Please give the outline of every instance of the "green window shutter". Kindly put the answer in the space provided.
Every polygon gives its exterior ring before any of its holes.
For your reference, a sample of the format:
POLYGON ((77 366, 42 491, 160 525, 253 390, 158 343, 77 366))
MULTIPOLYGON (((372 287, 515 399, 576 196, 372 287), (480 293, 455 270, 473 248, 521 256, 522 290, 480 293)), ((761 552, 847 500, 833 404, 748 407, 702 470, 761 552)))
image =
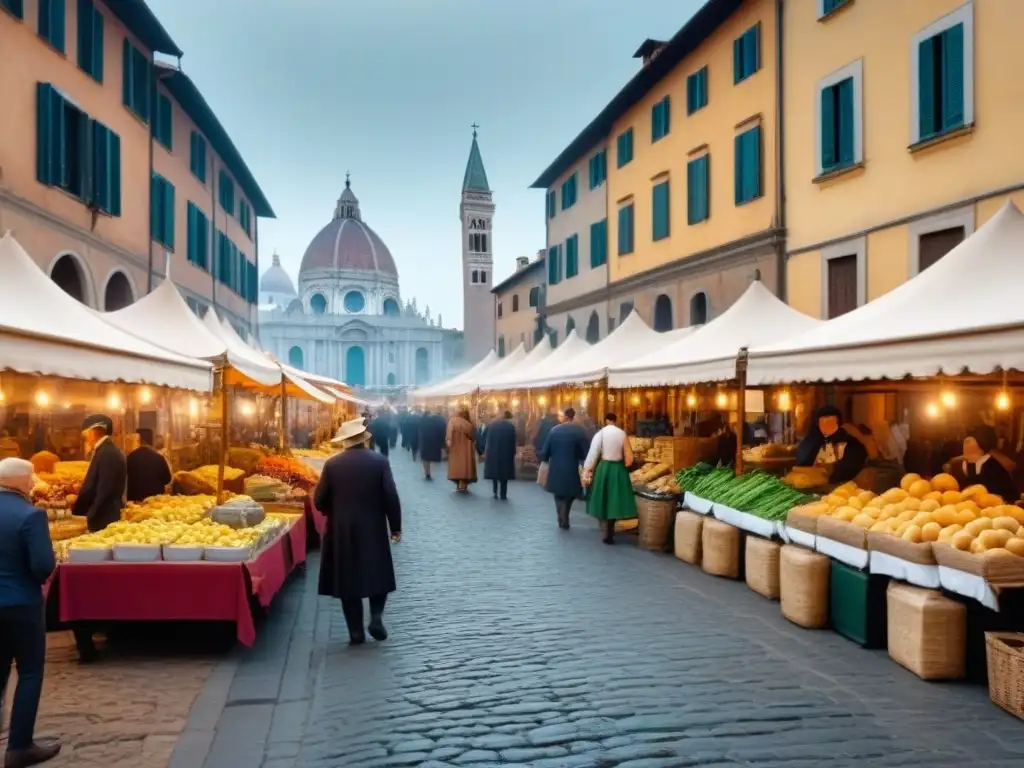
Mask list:
POLYGON ((47 185, 54 185, 58 178, 55 172, 55 143, 54 128, 57 122, 57 114, 61 107, 59 96, 50 84, 39 82, 37 86, 37 180, 41 183, 47 185))
POLYGON ((566 265, 566 278, 572 278, 578 274, 578 235, 573 235, 567 239, 565 243, 566 265))
POLYGON ((665 181, 654 186, 652 190, 652 240, 656 241, 664 239, 670 235, 669 194, 669 182, 665 181))
POLYGON ((38 33, 40 37, 46 40, 58 51, 65 53, 66 44, 65 40, 66 34, 66 0, 39 0, 38 12, 38 33))
POLYGON ((127 38, 122 41, 122 52, 123 56, 122 67, 122 97, 123 105, 130 108, 133 106, 134 78, 132 48, 127 38))
POLYGON ((919 129, 920 139, 926 139, 934 135, 938 130, 936 118, 937 85, 936 76, 935 38, 930 38, 921 42, 918 47, 919 129))
POLYGON ((109 143, 108 154, 108 164, 109 194, 110 206, 108 211, 112 216, 119 217, 122 211, 121 206, 122 189, 121 178, 122 167, 121 154, 121 143, 118 135, 108 130, 107 138, 109 143))
POLYGON ((619 255, 626 255, 633 252, 633 215, 634 209, 632 204, 619 208, 618 217, 619 224, 618 235, 618 251, 619 255))
POLYGON ((820 94, 821 106, 821 160, 822 170, 826 172, 834 168, 837 162, 835 125, 836 121, 835 95, 834 85, 822 89, 820 94))
POLYGON ((548 275, 548 283, 552 285, 556 284, 558 282, 557 275, 557 247, 552 247, 548 249, 547 259, 548 275))
POLYGON ((163 236, 162 241, 169 249, 173 250, 175 246, 175 187, 169 182, 164 180, 163 184, 164 188, 162 224, 163 225, 162 232, 163 236))
POLYGON ((150 206, 151 239, 161 241, 161 217, 163 209, 161 180, 159 176, 154 174, 151 179, 150 206))
POLYGON ((699 173, 698 184, 700 205, 699 208, 700 220, 705 220, 709 219, 710 213, 710 155, 705 155, 697 161, 699 165, 699 173))
POLYGON ((92 50, 93 56, 91 73, 98 82, 102 83, 104 79, 104 63, 105 59, 104 34, 104 18, 100 11, 94 7, 93 9, 92 40, 92 50))
POLYGON ((708 189, 708 180, 709 156, 705 155, 689 162, 687 168, 687 220, 690 225, 698 223, 707 219, 709 212, 708 189))
POLYGON ((111 205, 110 162, 110 131, 103 125, 95 121, 91 123, 92 135, 92 173, 90 201, 98 208, 108 211, 111 205))
POLYGON ((744 134, 735 135, 734 142, 734 202, 738 205, 745 201, 743 195, 744 167, 745 162, 744 151, 745 145, 744 138, 744 134))
POLYGON ((847 78, 835 86, 837 112, 836 123, 838 130, 838 163, 842 166, 848 166, 854 164, 855 138, 854 91, 853 78, 847 78))
POLYGON ((670 96, 666 95, 662 102, 662 120, 663 136, 667 136, 671 131, 671 103, 670 96))
POLYGON ((165 94, 157 94, 156 103, 155 118, 153 122, 153 133, 155 138, 164 146, 169 150, 173 150, 173 114, 171 101, 165 94))
POLYGON ((744 37, 745 41, 744 46, 744 64, 746 71, 746 76, 752 75, 760 69, 760 22, 745 33, 744 37))
POLYGON ((24 16, 23 0, 0 0, 0 8, 6 9, 11 15, 20 20, 23 20, 24 16))
POLYGON ((103 82, 103 17, 95 7, 93 0, 77 0, 77 50, 78 66, 99 82, 103 82))
POLYGON ((195 229, 195 209, 192 203, 187 202, 187 215, 186 213, 187 225, 186 256, 189 263, 195 264, 195 248, 196 244, 195 229))
POLYGON ((964 99, 964 29, 962 24, 958 24, 942 32, 941 36, 942 54, 942 88, 941 101, 942 107, 941 130, 949 130, 963 125, 965 120, 964 99))
POLYGON ((734 84, 738 84, 743 78, 742 37, 734 39, 733 46, 734 82, 734 84))
POLYGON ((759 125, 747 132, 748 141, 747 156, 750 161, 747 165, 747 178, 748 200, 752 200, 761 196, 761 129, 759 125))

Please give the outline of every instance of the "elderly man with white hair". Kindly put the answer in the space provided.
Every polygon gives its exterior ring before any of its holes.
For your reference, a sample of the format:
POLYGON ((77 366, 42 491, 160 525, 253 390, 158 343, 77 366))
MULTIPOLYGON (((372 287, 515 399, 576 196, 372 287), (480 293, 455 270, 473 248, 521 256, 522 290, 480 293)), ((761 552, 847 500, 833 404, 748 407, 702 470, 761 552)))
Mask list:
POLYGON ((33 485, 33 465, 19 457, 0 460, 0 703, 13 662, 17 667, 18 681, 13 702, 4 768, 25 768, 51 760, 60 750, 59 742, 50 741, 38 743, 34 740, 34 730, 43 684, 46 643, 42 587, 56 567, 45 511, 33 506, 28 497, 33 485))

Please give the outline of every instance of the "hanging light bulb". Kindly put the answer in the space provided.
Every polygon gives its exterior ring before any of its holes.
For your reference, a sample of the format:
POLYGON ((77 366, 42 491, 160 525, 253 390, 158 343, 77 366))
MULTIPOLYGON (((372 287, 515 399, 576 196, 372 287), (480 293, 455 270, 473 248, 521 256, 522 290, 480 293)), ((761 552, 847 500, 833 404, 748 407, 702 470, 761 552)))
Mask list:
POLYGON ((926 413, 930 418, 935 419, 940 415, 940 409, 938 404, 933 402, 927 404, 926 409, 926 413))
POLYGON ((789 391, 783 390, 778 395, 778 407, 780 411, 786 411, 790 410, 791 404, 791 397, 789 391))
POLYGON ((513 398, 512 403, 513 408, 517 408, 520 406, 520 402, 519 398, 513 398))
POLYGON ((719 392, 716 396, 716 404, 718 408, 723 409, 728 406, 728 395, 724 392, 719 392))
POLYGON ((35 400, 37 405, 44 408, 48 406, 50 401, 49 395, 45 391, 41 390, 36 393, 35 400))
POLYGON ((996 408, 999 410, 1009 410, 1011 406, 1011 399, 1009 395, 1006 391, 1001 391, 997 396, 995 402, 996 408))
POLYGON ((544 406, 547 404, 547 398, 543 395, 538 398, 538 401, 539 405, 544 406))
POLYGON ((696 407, 698 402, 698 399, 695 393, 692 392, 687 395, 686 402, 687 407, 692 409, 696 407))
POLYGON ((198 416, 199 408, 199 404, 195 398, 190 398, 189 405, 189 414, 192 418, 198 416))
POLYGON ((151 390, 147 387, 143 387, 139 392, 140 400, 143 404, 149 404, 152 399, 152 395, 151 390))
POLYGON ((581 397, 581 403, 583 407, 587 406, 588 402, 588 395, 584 394, 581 397))
POLYGON ((3 403, 5 400, 5 395, 2 390, 1 392, 0 390, 0 403, 3 403))
POLYGON ((945 390, 940 394, 940 399, 943 406, 949 409, 956 407, 957 401, 955 393, 951 390, 945 390))
POLYGON ((107 400, 107 404, 108 408, 115 411, 120 409, 121 405, 121 401, 119 395, 115 392, 109 395, 107 400))
POLYGON ((632 405, 636 406, 640 404, 641 400, 639 395, 638 394, 634 394, 631 399, 631 401, 632 405))

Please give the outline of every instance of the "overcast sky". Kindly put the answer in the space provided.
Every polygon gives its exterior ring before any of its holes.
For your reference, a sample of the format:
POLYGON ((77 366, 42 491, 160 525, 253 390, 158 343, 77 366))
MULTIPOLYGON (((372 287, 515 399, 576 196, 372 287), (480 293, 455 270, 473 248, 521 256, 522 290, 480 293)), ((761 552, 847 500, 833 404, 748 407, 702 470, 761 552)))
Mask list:
POLYGON ((181 66, 196 82, 240 150, 276 212, 278 220, 260 220, 261 269, 265 270, 275 249, 294 280, 308 241, 330 220, 348 169, 366 222, 385 240, 397 262, 403 296, 443 314, 445 326, 462 327, 459 197, 471 140, 471 123, 480 123, 479 142, 496 205, 494 236, 496 281, 511 273, 517 255, 531 255, 544 246, 543 193, 528 186, 640 67, 631 56, 645 37, 670 38, 700 4, 700 0, 422 0, 149 0, 149 4, 185 54, 181 66))

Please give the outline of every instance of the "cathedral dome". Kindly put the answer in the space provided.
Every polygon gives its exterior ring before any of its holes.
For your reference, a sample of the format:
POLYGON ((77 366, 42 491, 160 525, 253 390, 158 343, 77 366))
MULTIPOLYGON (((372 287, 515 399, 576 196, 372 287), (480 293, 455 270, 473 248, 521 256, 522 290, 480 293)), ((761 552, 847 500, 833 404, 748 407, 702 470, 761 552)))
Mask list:
POLYGON ((362 221, 358 200, 351 189, 350 182, 346 177, 346 187, 338 201, 334 217, 311 241, 302 259, 299 273, 301 282, 304 274, 316 270, 376 272, 397 279, 397 269, 390 251, 378 235, 362 221))
POLYGON ((277 294, 292 297, 297 296, 297 292, 291 279, 281 265, 279 254, 275 253, 272 258, 272 265, 263 275, 259 284, 260 293, 277 294))

